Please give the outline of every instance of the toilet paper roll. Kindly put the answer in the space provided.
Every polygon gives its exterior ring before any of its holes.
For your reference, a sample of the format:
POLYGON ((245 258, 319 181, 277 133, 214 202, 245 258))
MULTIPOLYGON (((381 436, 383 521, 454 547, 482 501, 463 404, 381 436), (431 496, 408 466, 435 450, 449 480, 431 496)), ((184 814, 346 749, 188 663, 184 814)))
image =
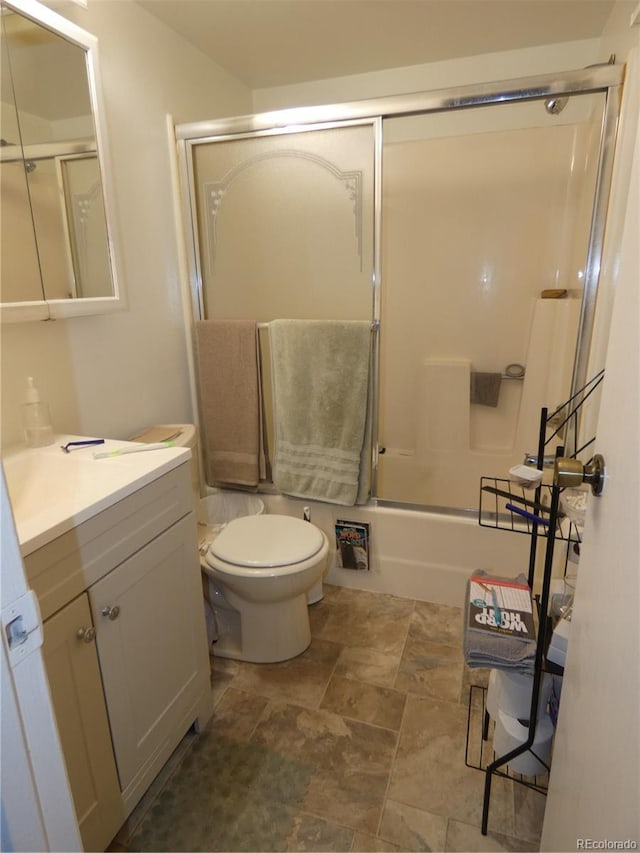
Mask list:
MULTIPOLYGON (((546 767, 541 762, 550 763, 551 746, 554 732, 554 727, 548 715, 544 714, 538 720, 533 744, 530 749, 512 759, 507 766, 514 772, 529 776, 536 776, 546 772, 546 767)), ((496 719, 493 740, 493 747, 496 757, 503 756, 524 743, 528 738, 528 727, 521 724, 517 719, 499 711, 496 719)))
MULTIPOLYGON (((508 716, 518 719, 529 720, 533 687, 533 675, 496 669, 495 700, 498 709, 508 716)), ((538 717, 542 716, 546 712, 553 683, 552 676, 548 673, 544 673, 540 683, 538 705, 538 717)), ((495 718, 495 714, 490 715, 495 718)))
POLYGON ((493 719, 497 718, 498 712, 500 707, 499 698, 499 691, 498 672, 496 669, 492 669, 489 676, 486 700, 486 710, 493 719))

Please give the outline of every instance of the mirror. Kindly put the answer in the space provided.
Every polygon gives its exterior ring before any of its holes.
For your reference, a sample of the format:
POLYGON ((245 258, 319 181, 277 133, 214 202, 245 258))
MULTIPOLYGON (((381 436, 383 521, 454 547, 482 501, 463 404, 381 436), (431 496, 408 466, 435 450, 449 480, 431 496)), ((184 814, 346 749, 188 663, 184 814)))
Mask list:
POLYGON ((1 122, 3 136, 0 141, 0 195, 4 214, 0 218, 0 237, 2 249, 0 260, 0 302, 36 301, 45 299, 41 278, 27 183, 27 175, 21 146, 7 141, 11 139, 17 140, 17 113, 12 89, 8 83, 10 77, 8 56, 3 43, 1 54, 2 109, 1 122), (5 211, 10 211, 11 215, 7 216, 5 211), (15 250, 8 247, 21 247, 15 250))
POLYGON ((106 157, 106 141, 101 133, 101 110, 97 63, 97 39, 34 0, 2 0, 2 64, 0 169, 2 202, 2 265, 0 281, 0 298, 3 321, 56 318, 107 312, 122 306, 115 272, 113 230, 109 215, 106 157))

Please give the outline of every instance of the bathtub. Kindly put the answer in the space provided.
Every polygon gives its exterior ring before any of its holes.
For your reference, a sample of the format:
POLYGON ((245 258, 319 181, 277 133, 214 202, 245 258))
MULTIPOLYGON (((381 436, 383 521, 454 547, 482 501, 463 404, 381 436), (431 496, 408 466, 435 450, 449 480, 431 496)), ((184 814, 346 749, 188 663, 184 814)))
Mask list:
POLYGON ((476 514, 462 511, 457 514, 376 504, 354 507, 345 507, 295 499, 280 495, 261 494, 267 511, 302 518, 304 507, 311 509, 311 520, 325 532, 331 542, 335 541, 334 525, 336 520, 365 521, 370 524, 370 570, 359 571, 338 567, 333 560, 325 580, 334 585, 385 593, 434 603, 462 606, 466 581, 473 570, 482 569, 506 576, 528 571, 529 539, 527 535, 480 526, 476 514))

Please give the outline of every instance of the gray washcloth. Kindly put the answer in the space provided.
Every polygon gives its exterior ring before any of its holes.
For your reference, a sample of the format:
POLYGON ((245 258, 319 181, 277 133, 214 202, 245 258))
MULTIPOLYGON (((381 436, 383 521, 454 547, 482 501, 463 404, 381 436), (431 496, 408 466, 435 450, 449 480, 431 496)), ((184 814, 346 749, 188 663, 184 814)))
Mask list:
MULTIPOLYGON (((463 652, 466 664, 471 668, 483 667, 512 670, 527 674, 533 673, 536 653, 536 642, 516 636, 512 637, 504 634, 495 634, 479 629, 469 628, 469 600, 470 580, 466 586, 464 616, 463 652)), ((521 573, 513 581, 520 584, 526 584, 528 579, 521 573)), ((482 570, 477 570, 473 575, 485 577, 491 582, 492 577, 482 570)), ((505 579, 496 577, 497 581, 505 579)))
POLYGON ((470 403, 493 407, 497 407, 499 399, 502 377, 500 373, 477 372, 472 371, 470 375, 470 403))

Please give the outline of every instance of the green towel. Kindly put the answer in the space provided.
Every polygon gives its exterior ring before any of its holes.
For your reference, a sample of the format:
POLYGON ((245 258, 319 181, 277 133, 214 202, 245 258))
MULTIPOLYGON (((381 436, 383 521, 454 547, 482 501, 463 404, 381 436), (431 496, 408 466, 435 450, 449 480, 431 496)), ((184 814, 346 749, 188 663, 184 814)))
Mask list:
POLYGON ((269 336, 271 350, 275 439, 273 474, 274 485, 284 494, 351 506, 364 496, 358 492, 362 474, 368 473, 369 461, 365 446, 368 402, 371 326, 369 321, 275 320, 270 323, 269 336))

